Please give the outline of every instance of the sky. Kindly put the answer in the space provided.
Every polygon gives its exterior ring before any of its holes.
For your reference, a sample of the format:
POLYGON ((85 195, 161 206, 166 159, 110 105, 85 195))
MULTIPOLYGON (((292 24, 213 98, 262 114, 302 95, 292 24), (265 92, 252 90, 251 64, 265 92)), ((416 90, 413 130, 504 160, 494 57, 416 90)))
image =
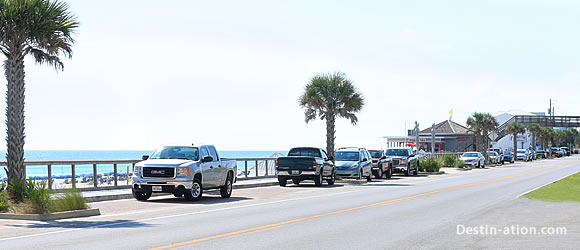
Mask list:
MULTIPOLYGON (((150 150, 162 145, 214 144, 221 150, 285 150, 297 146, 326 146, 325 122, 318 120, 306 124, 298 99, 311 77, 318 73, 343 72, 364 96, 366 104, 358 115, 359 122, 354 126, 342 118, 337 121, 336 146, 384 147, 382 136, 403 136, 418 120, 421 130, 449 118, 449 110, 453 109, 452 120, 462 124, 474 112, 496 113, 507 110, 546 111, 552 98, 557 115, 580 115, 580 60, 579 1, 411 1, 176 1, 91 1, 71 0, 66 2, 81 24, 76 33, 72 59, 66 59, 64 71, 56 71, 48 65, 36 65, 29 56, 26 60, 26 139, 25 150, 150 150)), ((6 80, 1 78, 0 91, 6 93, 6 80)), ((6 125, 2 122, 0 138, 5 138, 6 125)), ((5 110, 6 102, 0 102, 0 109, 5 110)))

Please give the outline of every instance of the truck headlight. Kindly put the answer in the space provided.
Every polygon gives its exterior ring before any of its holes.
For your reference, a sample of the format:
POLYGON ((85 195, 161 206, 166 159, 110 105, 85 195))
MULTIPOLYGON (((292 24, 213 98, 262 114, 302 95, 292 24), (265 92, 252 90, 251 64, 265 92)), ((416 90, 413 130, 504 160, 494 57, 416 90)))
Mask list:
POLYGON ((134 169, 134 175, 137 176, 141 176, 142 174, 142 166, 135 166, 134 169))
POLYGON ((179 176, 189 176, 189 167, 179 167, 181 168, 176 168, 176 175, 179 176))
POLYGON ((407 164, 407 160, 401 160, 401 164, 407 164))

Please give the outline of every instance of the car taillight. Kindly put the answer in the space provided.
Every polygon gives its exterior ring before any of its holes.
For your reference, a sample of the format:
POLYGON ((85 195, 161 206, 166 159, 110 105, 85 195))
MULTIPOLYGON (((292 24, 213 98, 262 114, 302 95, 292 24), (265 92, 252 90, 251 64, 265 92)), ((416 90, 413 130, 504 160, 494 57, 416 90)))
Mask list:
POLYGON ((278 166, 278 160, 275 161, 275 166, 278 166))
POLYGON ((317 166, 317 165, 316 161, 313 161, 313 165, 311 166, 317 166))

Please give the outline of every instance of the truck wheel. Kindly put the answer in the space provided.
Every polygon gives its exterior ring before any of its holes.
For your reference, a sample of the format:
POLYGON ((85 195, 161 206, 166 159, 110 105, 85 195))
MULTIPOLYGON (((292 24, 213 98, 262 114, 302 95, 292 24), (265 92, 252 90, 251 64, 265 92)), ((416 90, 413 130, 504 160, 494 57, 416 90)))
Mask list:
POLYGON ((371 182, 372 181, 371 176, 372 176, 372 172, 369 172, 369 173, 366 178, 366 179, 367 182, 371 182))
POLYGON ((151 197, 152 193, 144 192, 143 192, 132 190, 132 193, 135 199, 137 199, 139 201, 143 201, 147 200, 151 197))
POLYGON ((230 198, 232 193, 233 185, 231 179, 232 179, 230 174, 229 173, 226 182, 226 183, 224 186, 220 187, 220 194, 222 198, 230 198))
POLYGON ((417 159, 416 166, 416 167, 413 173, 414 176, 417 176, 419 171, 418 166, 419 168, 419 162, 417 159))
POLYGON ((183 197, 183 193, 174 193, 174 196, 178 198, 179 198, 183 197))
POLYGON ((200 200, 203 194, 203 190, 201 182, 199 179, 194 179, 193 184, 191 189, 186 189, 186 191, 184 194, 186 200, 191 201, 195 201, 200 200))
POLYGON ((407 165, 406 170, 404 174, 405 176, 409 176, 410 174, 410 165, 407 165))
POLYGON ((375 176, 376 179, 380 179, 382 178, 384 173, 383 172, 382 168, 381 166, 378 170, 376 175, 375 176))
POLYGON ((319 175, 315 176, 314 183, 315 181, 315 186, 318 187, 320 187, 321 186, 323 181, 323 178, 322 171, 319 175))
POLYGON ((293 184, 298 185, 299 185, 300 181, 301 183, 300 179, 292 179, 293 184))
POLYGON ((287 180, 286 179, 282 177, 278 177, 278 181, 280 186, 285 187, 287 183, 287 180))
POLYGON ((391 178, 392 176, 392 167, 389 163, 389 167, 388 170, 386 174, 386 178, 391 178))
POLYGON ((335 181, 335 172, 333 171, 330 179, 328 180, 327 181, 328 185, 334 185, 335 181))

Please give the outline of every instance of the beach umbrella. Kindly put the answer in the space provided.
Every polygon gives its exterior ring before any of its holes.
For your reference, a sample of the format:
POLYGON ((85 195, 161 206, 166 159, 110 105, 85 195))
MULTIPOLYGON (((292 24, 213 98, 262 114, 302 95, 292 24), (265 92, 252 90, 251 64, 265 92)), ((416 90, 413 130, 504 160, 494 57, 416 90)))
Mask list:
POLYGON ((3 181, 7 181, 8 179, 9 178, 6 177, 2 178, 3 181))

